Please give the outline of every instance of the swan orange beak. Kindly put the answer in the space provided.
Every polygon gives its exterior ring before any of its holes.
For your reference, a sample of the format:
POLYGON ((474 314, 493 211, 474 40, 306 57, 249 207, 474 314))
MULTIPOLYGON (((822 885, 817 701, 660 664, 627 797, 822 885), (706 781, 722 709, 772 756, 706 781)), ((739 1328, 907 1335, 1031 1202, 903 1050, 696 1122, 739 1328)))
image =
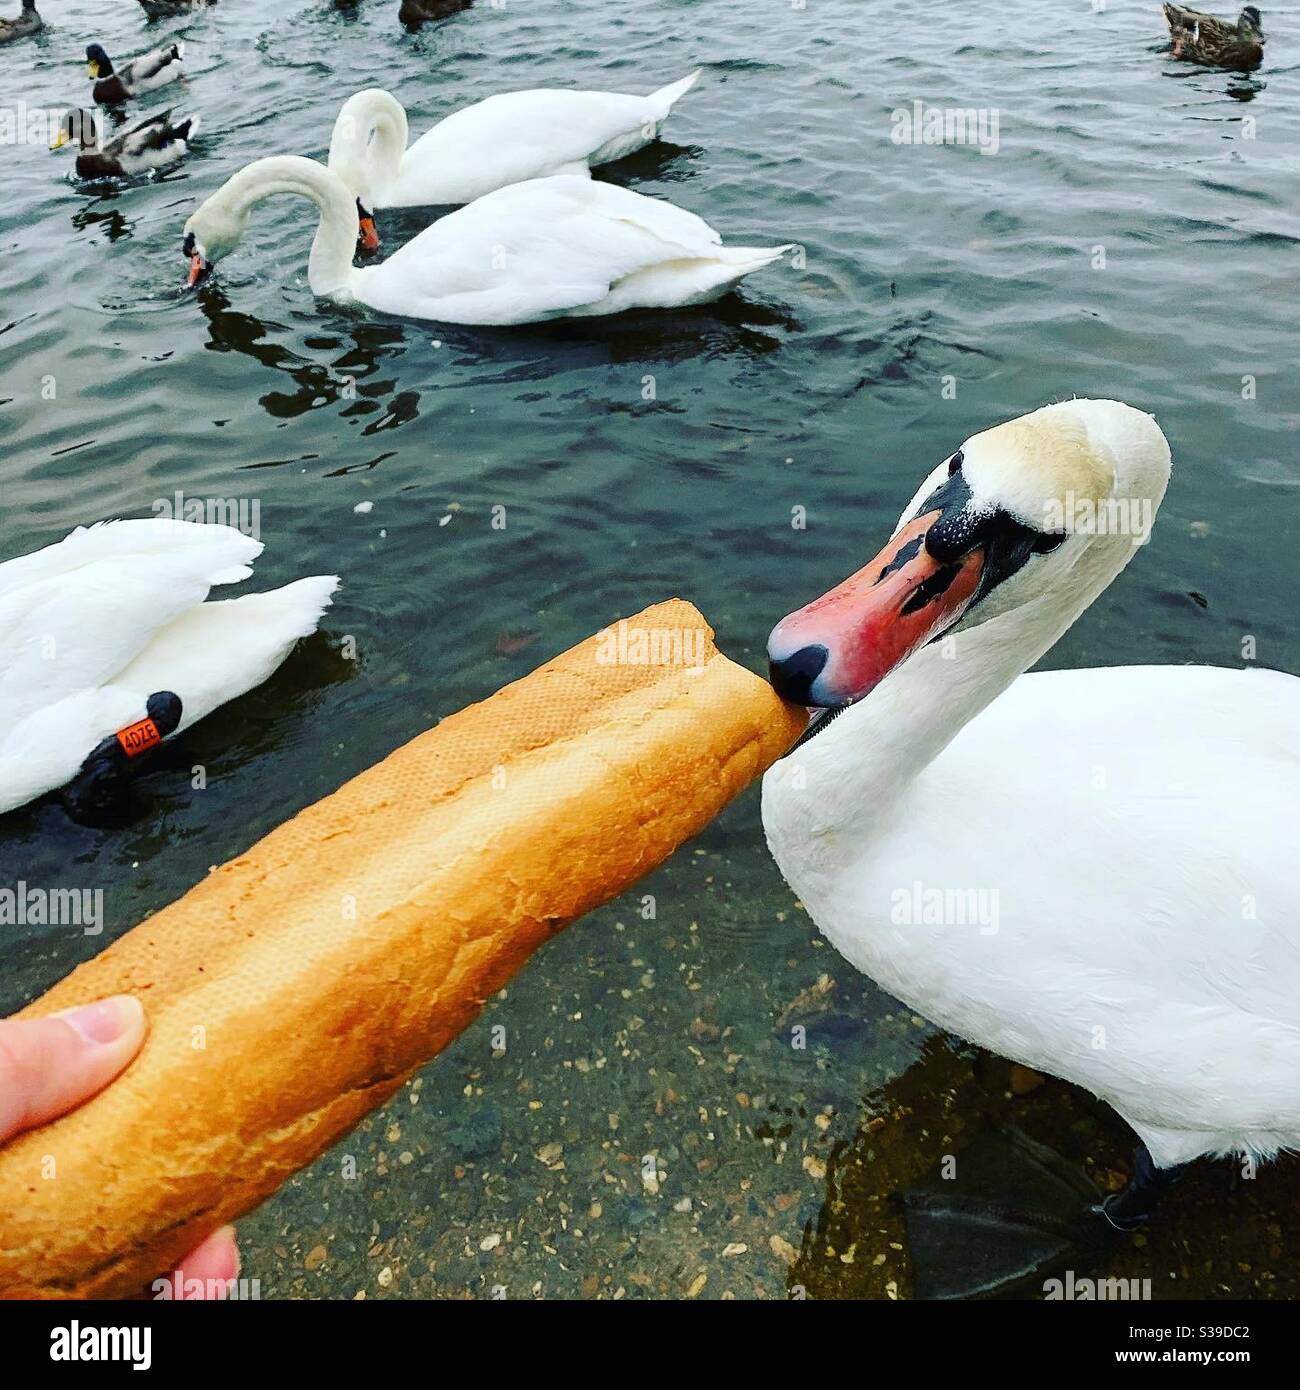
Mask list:
POLYGON ((379 249, 381 242, 372 216, 365 215, 359 218, 360 233, 359 238, 360 249, 366 253, 373 253, 379 249))
POLYGON ((900 529, 872 561, 829 592, 781 620, 772 631, 768 645, 771 681, 778 694, 794 704, 835 709, 863 698, 910 655, 960 618, 979 590, 986 554, 981 545, 955 561, 937 561, 926 549, 926 535, 943 511, 933 510, 915 518, 900 529))
POLYGON ((201 255, 194 252, 190 257, 189 269, 187 280, 187 287, 194 287, 211 268, 201 255))

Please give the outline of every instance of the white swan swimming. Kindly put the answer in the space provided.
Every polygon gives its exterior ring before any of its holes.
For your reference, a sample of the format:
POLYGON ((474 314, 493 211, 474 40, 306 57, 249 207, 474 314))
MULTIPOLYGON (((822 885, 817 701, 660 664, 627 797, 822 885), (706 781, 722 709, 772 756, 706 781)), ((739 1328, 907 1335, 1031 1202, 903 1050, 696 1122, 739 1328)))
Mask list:
POLYGON ((1169 446, 1151 417, 1118 402, 1071 400, 976 435, 923 482, 882 553, 847 581, 776 625, 769 644, 774 684, 793 700, 841 711, 765 776, 762 813, 771 853, 819 928, 854 965, 927 1018, 997 1054, 1085 1087, 1115 1108, 1147 1146, 1131 1186, 1104 1206, 1114 1226, 1131 1230, 1145 1219, 1174 1169, 1202 1155, 1268 1155, 1300 1145, 1300 883, 1294 871, 1295 826, 1300 819, 1300 679, 1274 671, 1182 666, 1117 667, 1024 675, 1136 554, 1170 477, 1169 446), (979 892, 996 912, 967 912, 979 892))
POLYGON ((164 690, 180 696, 180 730, 266 680, 285 659, 296 640, 314 631, 339 582, 333 575, 304 578, 279 589, 219 602, 204 602, 211 587, 242 582, 263 545, 230 526, 159 519, 108 522, 75 530, 62 541, 0 565, 0 814, 20 806, 75 779, 86 757, 104 740, 146 718, 149 697, 164 690))
MULTIPOLYGON (((363 223, 378 208, 463 204, 511 184, 559 174, 588 177, 591 167, 625 157, 655 140, 672 107, 699 79, 699 70, 646 96, 596 91, 541 89, 496 94, 446 116, 408 147, 408 124, 404 108, 390 92, 376 87, 356 93, 342 105, 333 129, 327 163, 362 204, 363 223)), ((366 245, 378 244, 368 235, 366 245)))
POLYGON ((308 280, 315 295, 399 315, 461 324, 514 325, 558 317, 606 315, 634 308, 670 308, 707 302, 792 248, 726 247, 703 219, 671 204, 586 178, 560 176, 515 184, 490 193, 427 228, 377 266, 358 268, 352 264, 359 223, 355 200, 338 176, 321 164, 301 156, 271 156, 246 166, 201 205, 185 224, 183 252, 190 263, 191 285, 240 242, 253 206, 276 193, 295 193, 314 201, 322 213, 308 264, 308 280))

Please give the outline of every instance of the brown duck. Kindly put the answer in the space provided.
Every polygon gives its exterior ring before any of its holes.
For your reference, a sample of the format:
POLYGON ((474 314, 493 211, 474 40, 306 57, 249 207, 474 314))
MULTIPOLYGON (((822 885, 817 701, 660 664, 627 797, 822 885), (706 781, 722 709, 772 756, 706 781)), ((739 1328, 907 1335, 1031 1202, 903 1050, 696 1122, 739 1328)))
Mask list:
POLYGON ((1248 70, 1262 63, 1265 42, 1260 11, 1253 5, 1244 7, 1235 25, 1206 14, 1165 2, 1162 8, 1171 33, 1173 57, 1203 65, 1248 70))
POLYGON ((406 27, 414 29, 427 22, 443 19, 470 7, 472 0, 401 0, 399 11, 399 21, 406 27))
POLYGON ((35 7, 35 0, 23 0, 20 14, 12 19, 0 18, 0 45, 38 32, 43 26, 43 22, 35 7))

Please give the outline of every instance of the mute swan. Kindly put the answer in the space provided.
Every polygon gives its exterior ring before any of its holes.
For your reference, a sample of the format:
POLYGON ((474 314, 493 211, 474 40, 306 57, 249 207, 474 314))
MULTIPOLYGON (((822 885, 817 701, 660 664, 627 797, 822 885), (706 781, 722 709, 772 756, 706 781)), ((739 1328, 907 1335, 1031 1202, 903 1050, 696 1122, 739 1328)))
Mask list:
POLYGON ((137 751, 128 732, 169 704, 151 698, 168 693, 181 704, 170 726, 183 729, 267 679, 284 660, 296 640, 314 631, 339 582, 333 575, 305 578, 275 590, 220 602, 204 603, 210 587, 246 579, 263 545, 229 526, 160 519, 115 521, 76 529, 60 542, 0 565, 0 814, 72 782, 99 743, 120 733, 124 752, 145 751, 158 740, 152 732, 137 751))
POLYGON ((1134 557, 1166 489, 1171 454, 1152 418, 1119 402, 1074 399, 975 435, 925 479, 881 553, 851 578, 777 624, 768 643, 773 683, 786 698, 831 711, 763 780, 763 820, 771 854, 818 926, 847 959, 892 994, 945 1029, 1018 1063, 1071 1080, 1110 1103, 1143 1142, 1129 1187, 1103 1204, 1111 1226, 1128 1231, 1142 1224, 1181 1166, 1202 1155, 1266 1157, 1300 1145, 1300 888, 1294 871, 1295 827, 1300 816, 1300 680, 1277 671, 1141 666, 1025 674, 1134 557), (969 911, 977 892, 996 912, 969 911))
POLYGON ((513 325, 564 316, 606 315, 633 308, 668 308, 710 301, 751 272, 779 258, 789 248, 723 247, 718 234, 692 213, 619 187, 572 176, 533 180, 497 190, 436 222, 376 267, 356 268, 352 263, 358 228, 357 204, 340 179, 322 164, 300 156, 272 156, 245 166, 203 204, 185 223, 183 253, 190 262, 191 285, 241 240, 252 206, 275 193, 295 193, 315 201, 322 214, 309 259, 308 280, 315 295, 399 315, 464 324, 513 325))
POLYGON ((448 115, 407 148, 408 127, 405 109, 388 91, 376 87, 354 94, 341 107, 331 137, 328 164, 361 203, 362 229, 366 250, 378 247, 372 219, 374 210, 395 207, 465 204, 506 185, 558 174, 588 177, 591 167, 629 155, 654 140, 675 103, 696 83, 702 70, 644 97, 597 91, 542 89, 497 94, 448 115))
POLYGON ((86 50, 88 76, 94 83, 92 90, 93 100, 102 105, 117 105, 180 78, 183 74, 184 43, 178 42, 142 54, 117 69, 100 43, 90 44, 86 50))

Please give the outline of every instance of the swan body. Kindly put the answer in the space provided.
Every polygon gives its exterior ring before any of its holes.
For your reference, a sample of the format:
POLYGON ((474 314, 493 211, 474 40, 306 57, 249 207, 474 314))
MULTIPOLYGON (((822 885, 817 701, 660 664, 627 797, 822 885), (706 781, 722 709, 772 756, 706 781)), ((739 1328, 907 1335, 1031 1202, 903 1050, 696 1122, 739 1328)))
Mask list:
POLYGON ((181 730, 269 678, 298 639, 314 631, 338 584, 336 576, 309 577, 275 590, 219 602, 204 602, 211 587, 239 583, 263 545, 231 527, 161 519, 116 521, 76 530, 60 542, 0 565, 0 814, 67 784, 100 741, 144 716, 147 699, 158 690, 174 691, 182 700, 181 730))
POLYGON ((726 247, 703 219, 674 205, 581 177, 560 176, 511 185, 487 195, 425 229, 378 266, 358 268, 351 263, 359 226, 356 200, 337 176, 315 161, 297 156, 275 156, 255 162, 236 174, 189 218, 185 227, 185 253, 191 260, 191 281, 239 242, 254 204, 280 191, 312 198, 322 213, 307 272, 313 293, 345 303, 359 303, 384 312, 451 323, 513 325, 566 316, 608 315, 627 309, 679 307, 713 300, 749 273, 777 259, 789 248, 726 247))
POLYGON ((698 71, 645 97, 604 92, 543 89, 498 94, 450 114, 407 147, 408 127, 404 108, 388 91, 375 88, 356 93, 341 108, 332 134, 328 163, 368 211, 394 207, 465 204, 507 185, 558 174, 587 177, 592 166, 624 157, 654 140, 673 106, 699 79, 698 71))
MULTIPOLYGON (((888 991, 948 1030, 1022 1064, 1071 1080, 1104 1099, 1132 1125, 1161 1169, 1207 1154, 1265 1154, 1300 1145, 1300 891, 1291 866, 1293 829, 1300 806, 1300 680, 1278 672, 1197 667, 1120 667, 1023 675, 1137 551, 1130 537, 1070 534, 959 611, 955 622, 909 633, 901 659, 880 675, 866 655, 856 701, 765 776, 762 813, 769 845, 786 878, 836 949, 888 991)), ((1168 449, 1154 421, 1115 402, 1069 401, 1013 423, 1030 445, 1018 453, 996 429, 969 441, 957 457, 971 487, 962 526, 1000 509, 1031 525, 1053 454, 1052 428, 1063 424, 1114 479, 1115 493, 1159 505, 1168 471, 1168 449)), ((929 538, 916 560, 901 551, 780 624, 773 634, 774 670, 808 665, 784 647, 812 638, 831 655, 808 689, 830 703, 829 688, 850 669, 855 632, 876 649, 890 642, 884 609, 852 628, 880 592, 928 557, 929 538)), ((925 521, 944 469, 930 476, 901 520, 894 542, 925 521)), ((970 564, 937 545, 945 563, 970 564)))

